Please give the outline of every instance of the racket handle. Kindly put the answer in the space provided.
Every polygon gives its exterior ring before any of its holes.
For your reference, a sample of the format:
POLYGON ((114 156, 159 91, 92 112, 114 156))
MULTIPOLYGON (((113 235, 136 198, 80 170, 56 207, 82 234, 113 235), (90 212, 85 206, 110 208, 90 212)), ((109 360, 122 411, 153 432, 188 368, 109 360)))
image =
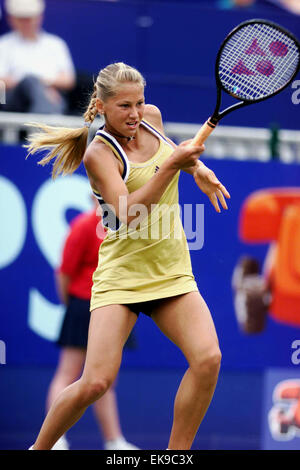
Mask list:
POLYGON ((216 124, 214 124, 208 119, 204 125, 203 123, 203 125, 192 140, 191 145, 198 146, 198 145, 202 145, 209 136, 212 133, 216 126, 216 124))

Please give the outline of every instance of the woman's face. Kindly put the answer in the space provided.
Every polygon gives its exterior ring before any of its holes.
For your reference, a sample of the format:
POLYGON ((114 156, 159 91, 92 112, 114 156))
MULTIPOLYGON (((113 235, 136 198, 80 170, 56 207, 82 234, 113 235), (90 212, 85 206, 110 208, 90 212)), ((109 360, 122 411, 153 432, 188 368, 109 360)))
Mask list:
POLYGON ((144 87, 135 83, 128 82, 123 84, 119 87, 117 92, 114 96, 109 98, 104 102, 98 100, 97 105, 100 112, 104 113, 106 122, 107 129, 128 137, 133 137, 136 133, 144 114, 145 101, 144 98, 144 87))
POLYGON ((13 30, 17 31, 20 35, 26 39, 34 39, 40 31, 43 19, 43 15, 33 16, 35 17, 21 18, 12 16, 8 16, 8 20, 10 25, 13 30))

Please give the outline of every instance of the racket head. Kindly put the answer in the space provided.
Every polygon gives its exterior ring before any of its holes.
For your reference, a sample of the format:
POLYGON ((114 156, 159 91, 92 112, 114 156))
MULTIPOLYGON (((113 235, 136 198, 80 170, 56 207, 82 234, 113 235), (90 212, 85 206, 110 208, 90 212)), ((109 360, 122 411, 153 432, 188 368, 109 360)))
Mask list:
MULTIPOLYGON (((215 69, 217 87, 246 104, 262 101, 277 94, 287 87, 299 72, 300 66, 300 44, 294 35, 281 26, 268 20, 260 19, 252 19, 242 23, 232 30, 224 40, 217 55, 215 69)), ((221 112, 219 118, 223 117, 221 112)))

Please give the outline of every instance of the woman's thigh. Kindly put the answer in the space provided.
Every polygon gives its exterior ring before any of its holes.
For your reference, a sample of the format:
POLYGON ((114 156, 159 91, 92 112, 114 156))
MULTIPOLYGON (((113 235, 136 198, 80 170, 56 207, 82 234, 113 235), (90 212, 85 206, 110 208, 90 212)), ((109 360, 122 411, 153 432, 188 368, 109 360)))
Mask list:
POLYGON ((201 358, 211 354, 219 353, 219 347, 217 335, 210 311, 204 300, 198 291, 189 293, 166 299, 160 305, 152 314, 152 318, 164 334, 175 344, 179 347, 189 362, 195 359, 201 362, 201 358))
POLYGON ((137 319, 137 315, 132 312, 126 307, 122 305, 111 305, 98 308, 92 311, 90 320, 86 358, 83 374, 83 378, 87 380, 93 380, 97 375, 110 381, 116 377, 120 366, 123 348, 126 341, 137 319))

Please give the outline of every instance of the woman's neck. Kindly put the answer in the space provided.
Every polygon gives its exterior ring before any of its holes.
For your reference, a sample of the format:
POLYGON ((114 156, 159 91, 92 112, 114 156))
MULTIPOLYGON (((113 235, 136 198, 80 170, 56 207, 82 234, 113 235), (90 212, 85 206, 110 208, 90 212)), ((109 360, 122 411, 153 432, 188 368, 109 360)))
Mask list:
POLYGON ((125 136, 123 135, 115 132, 111 130, 105 124, 104 129, 104 130, 115 137, 123 140, 127 140, 127 144, 128 143, 135 139, 135 136, 129 136, 131 137, 125 136))

